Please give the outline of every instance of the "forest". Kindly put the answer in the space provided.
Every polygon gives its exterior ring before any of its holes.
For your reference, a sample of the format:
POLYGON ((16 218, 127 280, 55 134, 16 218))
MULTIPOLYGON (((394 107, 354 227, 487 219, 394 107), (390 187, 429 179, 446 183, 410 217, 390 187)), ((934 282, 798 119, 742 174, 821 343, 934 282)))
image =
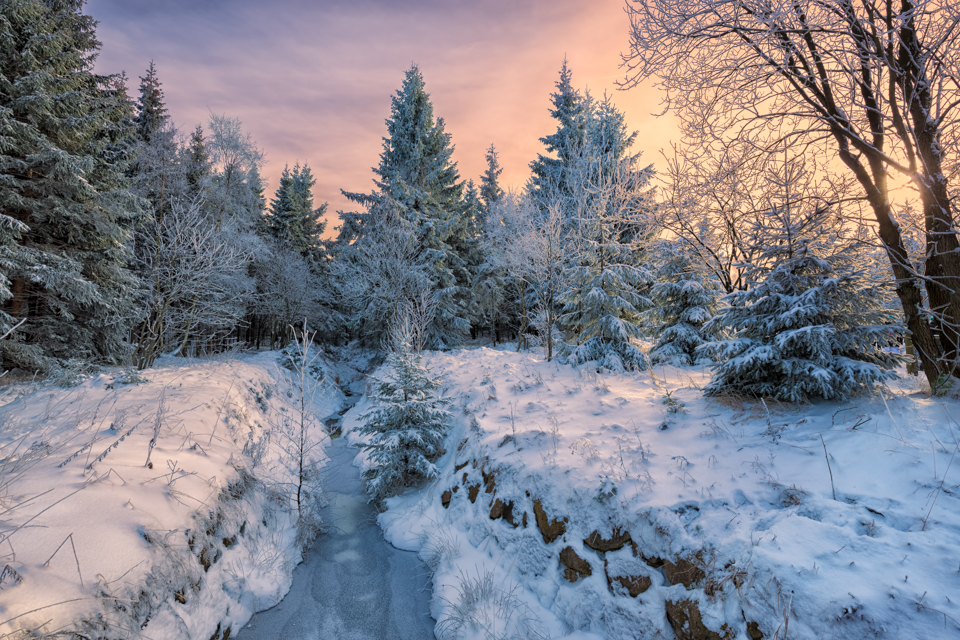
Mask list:
POLYGON ((528 133, 542 144, 523 185, 505 185, 499 150, 490 143, 481 176, 461 176, 452 132, 428 92, 431 60, 412 64, 396 81, 370 191, 342 191, 352 210, 334 211, 314 195, 324 177, 302 159, 288 158, 275 191, 264 177, 265 153, 238 117, 211 112, 206 123, 178 123, 165 94, 161 61, 145 61, 142 77, 97 72, 97 23, 80 0, 0 1, 0 501, 0 544, 11 547, 0 580, 0 630, 15 637, 132 638, 151 624, 174 637, 224 639, 297 585, 292 569, 325 542, 331 500, 347 476, 323 476, 334 458, 358 468, 356 496, 393 548, 417 552, 434 582, 429 617, 439 639, 678 637, 685 640, 840 637, 951 637, 960 630, 956 574, 893 564, 902 553, 945 559, 960 547, 953 468, 960 393, 960 116, 960 6, 944 0, 799 0, 646 0, 624 3, 630 27, 620 63, 622 91, 659 90, 682 135, 666 149, 647 148, 611 94, 597 95, 578 81, 573 61, 558 59, 553 91, 527 109, 549 109, 551 129, 528 133), (85 509, 118 508, 103 484, 117 477, 132 505, 149 499, 163 526, 131 520, 123 546, 144 565, 118 588, 100 572, 94 597, 102 612, 64 608, 54 632, 40 617, 49 568, 69 539, 76 566, 56 593, 63 603, 86 599, 95 533, 47 516, 40 552, 14 536, 59 501, 34 514, 32 502, 75 486, 85 509))

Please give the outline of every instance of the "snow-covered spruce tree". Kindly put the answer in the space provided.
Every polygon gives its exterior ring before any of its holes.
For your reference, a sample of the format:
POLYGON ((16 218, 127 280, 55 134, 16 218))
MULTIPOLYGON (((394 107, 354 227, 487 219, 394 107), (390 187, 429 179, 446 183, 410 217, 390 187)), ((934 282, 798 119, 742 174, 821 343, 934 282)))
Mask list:
POLYGON ((285 166, 275 197, 272 201, 266 221, 269 235, 275 239, 288 244, 302 256, 312 262, 319 262, 321 257, 321 237, 326 225, 324 218, 327 207, 326 203, 314 210, 312 189, 316 182, 308 165, 296 164, 292 171, 285 166))
POLYGON ((126 188, 127 143, 132 133, 131 106, 121 79, 94 74, 93 62, 100 45, 95 36, 95 20, 82 14, 82 0, 13 0, 0 3, 0 214, 0 334, 25 318, 26 322, 0 345, 4 366, 46 371, 69 357, 116 362, 126 354, 124 341, 135 309, 133 299, 137 282, 128 269, 128 233, 139 212, 139 203, 126 188))
POLYGON ((549 155, 540 154, 530 165, 532 175, 528 189, 540 208, 545 210, 550 206, 559 204, 566 219, 574 217, 573 198, 576 180, 570 173, 574 156, 578 156, 585 144, 590 108, 589 100, 572 86, 572 72, 564 58, 555 92, 551 96, 551 117, 557 121, 557 131, 540 139, 549 155))
POLYGON ((712 356, 719 362, 704 393, 712 396, 735 392, 795 402, 808 398, 842 399, 895 376, 889 370, 897 364, 897 358, 883 350, 903 328, 885 324, 884 302, 890 298, 889 286, 881 280, 867 277, 868 271, 858 264, 858 256, 871 253, 840 238, 838 229, 827 228, 828 208, 822 207, 804 215, 788 205, 770 210, 762 235, 766 240, 760 263, 750 275, 754 283, 750 289, 725 295, 716 316, 706 326, 707 330, 727 332, 731 338, 703 345, 698 351, 712 356))
POLYGON ((617 372, 647 369, 648 359, 633 341, 640 336, 639 322, 642 313, 651 303, 644 293, 652 278, 648 271, 641 266, 642 247, 649 233, 652 203, 650 181, 652 169, 639 167, 639 154, 629 153, 636 134, 628 134, 622 114, 606 99, 592 104, 584 143, 569 155, 567 175, 574 188, 574 217, 567 242, 573 257, 566 273, 569 288, 559 297, 563 307, 560 321, 573 335, 573 341, 563 344, 561 355, 572 364, 593 363, 598 367, 617 372))
POLYGON ((506 195, 499 183, 499 178, 503 170, 499 163, 499 155, 492 143, 486 153, 487 168, 481 178, 480 195, 485 212, 497 202, 501 200, 506 195))
MULTIPOLYGON (((468 234, 473 225, 465 218, 469 213, 463 203, 463 189, 452 154, 454 149, 442 118, 434 118, 433 109, 420 70, 414 65, 407 71, 401 87, 393 98, 379 167, 375 168, 377 190, 370 194, 344 193, 348 198, 368 208, 367 216, 377 216, 393 210, 416 235, 419 254, 416 260, 428 266, 437 306, 436 315, 428 337, 431 348, 443 348, 459 344, 470 328, 468 302, 471 275, 465 260, 472 240, 468 234)), ((352 233, 363 228, 359 217, 355 214, 349 218, 346 230, 352 233)))
POLYGON ((409 314, 403 314, 393 332, 392 349, 386 363, 389 372, 385 377, 374 381, 375 406, 363 416, 364 424, 359 433, 370 437, 369 443, 360 446, 368 453, 370 467, 363 474, 371 500, 381 500, 401 492, 406 487, 437 477, 439 473, 434 463, 443 453, 442 444, 448 428, 449 413, 446 408, 450 401, 438 396, 440 381, 433 377, 423 365, 419 354, 411 346, 411 319, 409 314))
POLYGON ((659 246, 664 260, 658 271, 650 294, 654 305, 650 312, 650 317, 656 324, 657 342, 649 355, 652 364, 692 365, 708 358, 704 353, 697 354, 696 350, 714 337, 703 329, 704 325, 713 317, 720 292, 718 287, 709 275, 696 268, 690 259, 674 241, 666 241, 659 246))

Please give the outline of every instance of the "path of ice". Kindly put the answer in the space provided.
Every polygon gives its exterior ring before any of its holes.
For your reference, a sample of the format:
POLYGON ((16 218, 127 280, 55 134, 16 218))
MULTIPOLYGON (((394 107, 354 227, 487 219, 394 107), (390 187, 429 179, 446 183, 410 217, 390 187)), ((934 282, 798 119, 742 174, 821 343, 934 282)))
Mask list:
POLYGON ((348 445, 344 438, 335 438, 327 449, 331 458, 324 486, 330 505, 324 509, 323 519, 329 528, 307 553, 305 561, 294 570, 292 589, 277 606, 255 615, 239 633, 238 640, 384 640, 426 640, 434 638, 434 622, 429 615, 431 584, 427 569, 414 553, 397 550, 385 541, 376 522, 377 510, 367 503, 358 469, 351 464, 357 451, 348 445))

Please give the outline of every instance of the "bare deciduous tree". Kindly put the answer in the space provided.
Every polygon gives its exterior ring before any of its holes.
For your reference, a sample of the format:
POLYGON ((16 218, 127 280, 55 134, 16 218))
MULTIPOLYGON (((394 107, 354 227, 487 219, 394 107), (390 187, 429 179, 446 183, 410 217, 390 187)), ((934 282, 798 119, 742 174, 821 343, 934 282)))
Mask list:
POLYGON ((217 231, 213 223, 203 214, 200 202, 195 201, 188 206, 176 201, 161 219, 151 221, 149 232, 142 234, 137 269, 142 274, 142 297, 146 308, 144 317, 134 333, 136 367, 143 369, 152 366, 157 357, 172 347, 180 350, 200 327, 229 331, 242 316, 250 289, 245 270, 250 259, 249 250, 217 231))
POLYGON ((960 244, 954 224, 950 182, 951 163, 946 152, 955 149, 958 133, 956 111, 960 104, 960 6, 950 0, 905 0, 895 3, 866 0, 645 0, 629 4, 631 47, 624 59, 628 69, 627 88, 654 77, 667 94, 667 106, 677 111, 687 134, 747 140, 766 150, 789 144, 805 153, 832 152, 857 180, 874 214, 878 232, 889 258, 908 327, 917 345, 926 377, 933 384, 942 373, 955 373, 960 336, 960 244), (922 202, 926 251, 923 272, 913 269, 890 195, 890 179, 895 173, 911 181, 922 202), (931 316, 942 330, 943 348, 938 347, 926 319, 931 316))

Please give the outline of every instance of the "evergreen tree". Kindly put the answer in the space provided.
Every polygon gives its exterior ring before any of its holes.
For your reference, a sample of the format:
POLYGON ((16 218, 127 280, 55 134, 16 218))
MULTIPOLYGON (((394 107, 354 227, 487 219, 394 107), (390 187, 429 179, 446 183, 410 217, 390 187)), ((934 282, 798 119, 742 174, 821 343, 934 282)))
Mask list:
POLYGON ((269 233, 273 238, 287 244, 302 256, 312 262, 320 262, 321 237, 326 223, 324 218, 327 207, 326 203, 317 209, 313 208, 312 188, 316 182, 307 164, 302 166, 298 163, 291 172, 288 166, 284 168, 275 197, 272 201, 267 221, 269 233))
POLYGON ((27 323, 0 345, 6 367, 20 366, 29 370, 49 369, 65 358, 80 358, 115 361, 124 356, 124 339, 135 313, 131 298, 137 283, 128 270, 128 233, 140 205, 126 188, 125 176, 132 109, 121 79, 93 74, 93 60, 100 45, 95 36, 95 20, 81 14, 82 0, 13 0, 0 3, 0 155, 0 266, 0 299, 5 304, 0 317, 0 332, 25 318, 27 323))
POLYGON ((706 344, 699 349, 720 362, 714 369, 714 377, 704 391, 709 396, 733 391, 795 402, 810 397, 842 399, 894 376, 888 370, 896 365, 897 358, 883 350, 902 328, 883 324, 887 313, 882 303, 890 296, 883 286, 865 276, 865 271, 856 263, 861 248, 843 242, 836 231, 825 228, 828 212, 824 207, 804 215, 787 206, 770 210, 760 236, 765 238, 761 261, 749 274, 755 285, 745 291, 737 291, 722 298, 723 306, 705 328, 730 332, 730 339, 706 344))
MULTIPOLYGON (((406 74, 401 88, 392 99, 391 116, 387 121, 388 135, 384 139, 380 165, 375 170, 377 191, 371 194, 345 193, 348 198, 367 207, 367 213, 353 216, 345 228, 354 232, 392 220, 411 229, 416 236, 419 252, 415 261, 429 265, 437 312, 428 332, 428 344, 435 349, 459 344, 470 327, 467 295, 470 284, 470 272, 465 258, 469 251, 471 223, 463 201, 463 189, 452 154, 454 149, 442 118, 434 118, 433 109, 420 70, 414 65, 406 74), (361 221, 364 216, 380 218, 372 224, 361 221)), ((363 250, 362 238, 354 250, 363 250)))
POLYGON ((556 90, 551 96, 552 107, 550 111, 551 117, 557 121, 557 130, 552 134, 543 137, 539 140, 544 144, 549 155, 540 154, 530 165, 532 176, 530 184, 530 191, 544 210, 551 202, 559 201, 564 210, 574 191, 569 173, 572 159, 584 145, 589 111, 589 100, 572 86, 572 73, 565 57, 560 72, 560 77, 556 84, 556 90))
POLYGON ((650 315, 657 326, 658 339, 650 354, 652 364, 666 363, 680 365, 692 365, 706 358, 705 354, 696 354, 697 349, 712 338, 702 327, 712 318, 715 312, 719 289, 708 277, 695 268, 688 256, 671 243, 663 247, 667 256, 657 275, 657 283, 652 287, 651 295, 654 305, 650 315))
POLYGON ((192 133, 186 151, 185 160, 187 180, 193 193, 198 194, 204 189, 209 178, 211 169, 209 154, 207 150, 202 126, 198 124, 192 133))
POLYGON ((642 311, 652 303, 643 293, 651 281, 650 272, 639 266, 642 247, 647 232, 652 201, 650 182, 652 169, 639 167, 639 154, 628 153, 636 134, 628 134, 623 116, 608 99, 591 106, 585 140, 580 149, 572 150, 566 171, 566 179, 573 192, 570 246, 574 257, 567 271, 569 287, 559 299, 564 305, 560 321, 572 331, 574 340, 563 347, 563 354, 573 363, 595 362, 600 367, 615 371, 646 369, 648 365, 647 358, 632 341, 640 337, 639 323, 642 311))
POLYGON ((137 114, 135 118, 137 137, 144 142, 149 143, 154 133, 158 131, 167 123, 169 116, 164 103, 164 98, 161 84, 153 61, 150 61, 146 77, 140 77, 140 95, 137 105, 137 114))
POLYGON ((503 170, 499 164, 498 153, 492 143, 486 154, 487 168, 481 178, 481 184, 479 196, 483 204, 483 210, 487 211, 497 202, 503 199, 505 192, 500 186, 499 182, 499 178, 503 170))
POLYGON ((374 388, 375 407, 363 416, 365 422, 359 433, 371 437, 369 443, 360 447, 369 452, 371 467, 363 474, 371 499, 378 500, 391 496, 416 483, 437 477, 439 473, 434 463, 443 453, 442 446, 448 427, 449 414, 445 407, 449 401, 437 396, 440 384, 421 363, 420 356, 412 351, 407 341, 398 345, 388 358, 389 374, 385 379, 375 381, 374 388))

